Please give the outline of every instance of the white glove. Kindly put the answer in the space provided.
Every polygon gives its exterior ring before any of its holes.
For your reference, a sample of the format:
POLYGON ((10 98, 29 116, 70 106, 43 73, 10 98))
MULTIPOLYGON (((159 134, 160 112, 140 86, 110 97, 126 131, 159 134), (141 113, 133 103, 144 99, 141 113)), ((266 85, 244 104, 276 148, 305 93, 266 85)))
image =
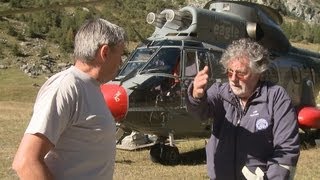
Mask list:
POLYGON ((263 178, 264 176, 264 172, 258 167, 256 168, 255 173, 252 173, 245 165, 242 169, 242 172, 246 179, 249 180, 261 180, 265 179, 263 178))

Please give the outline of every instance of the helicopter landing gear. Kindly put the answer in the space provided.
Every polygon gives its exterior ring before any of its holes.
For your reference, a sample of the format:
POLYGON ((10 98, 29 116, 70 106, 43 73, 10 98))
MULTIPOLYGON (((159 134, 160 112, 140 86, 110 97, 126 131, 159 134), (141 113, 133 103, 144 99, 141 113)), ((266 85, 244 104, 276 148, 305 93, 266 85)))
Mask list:
POLYGON ((178 148, 174 146, 174 147, 159 143, 152 146, 150 152, 150 157, 152 161, 153 162, 162 164, 167 165, 174 165, 178 164, 180 154, 179 156, 179 153, 178 148))
POLYGON ((320 130, 318 129, 314 130, 316 129, 303 129, 301 133, 300 131, 300 137, 301 145, 302 149, 308 149, 313 148, 317 146, 316 139, 320 139, 320 130))
POLYGON ((131 131, 128 131, 122 128, 117 124, 116 131, 116 143, 119 144, 123 139, 123 138, 131 133, 131 131))
POLYGON ((178 164, 180 156, 179 151, 177 147, 173 145, 173 135, 174 134, 170 133, 169 134, 170 145, 166 145, 165 142, 164 138, 158 138, 162 140, 158 143, 152 146, 150 150, 150 157, 152 162, 159 163, 165 165, 174 165, 178 164))

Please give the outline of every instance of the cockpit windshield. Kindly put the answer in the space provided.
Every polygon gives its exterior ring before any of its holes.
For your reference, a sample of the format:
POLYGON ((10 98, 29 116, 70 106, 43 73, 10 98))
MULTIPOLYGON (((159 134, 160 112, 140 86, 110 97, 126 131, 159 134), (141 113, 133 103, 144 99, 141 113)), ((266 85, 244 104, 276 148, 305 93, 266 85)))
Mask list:
POLYGON ((140 68, 148 62, 157 49, 155 48, 140 48, 136 50, 133 55, 129 60, 122 70, 120 71, 119 76, 125 76, 134 70, 140 68))
POLYGON ((171 74, 174 68, 175 67, 176 67, 179 62, 180 58, 180 50, 179 48, 167 47, 162 47, 158 52, 146 66, 142 69, 141 73, 167 73, 171 74))

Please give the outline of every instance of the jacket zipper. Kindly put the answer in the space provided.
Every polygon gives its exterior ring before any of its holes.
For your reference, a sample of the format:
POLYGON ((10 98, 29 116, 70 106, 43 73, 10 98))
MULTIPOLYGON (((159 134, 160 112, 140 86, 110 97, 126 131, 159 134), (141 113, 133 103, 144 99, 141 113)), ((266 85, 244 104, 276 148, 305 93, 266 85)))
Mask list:
POLYGON ((238 147, 238 131, 241 121, 241 120, 244 115, 247 108, 246 107, 248 106, 245 106, 242 110, 242 107, 239 101, 237 104, 237 110, 239 115, 238 119, 236 123, 236 130, 234 139, 235 145, 234 158, 235 162, 234 171, 235 179, 238 180, 240 177, 237 176, 237 168, 238 162, 237 155, 238 149, 237 151, 238 147))

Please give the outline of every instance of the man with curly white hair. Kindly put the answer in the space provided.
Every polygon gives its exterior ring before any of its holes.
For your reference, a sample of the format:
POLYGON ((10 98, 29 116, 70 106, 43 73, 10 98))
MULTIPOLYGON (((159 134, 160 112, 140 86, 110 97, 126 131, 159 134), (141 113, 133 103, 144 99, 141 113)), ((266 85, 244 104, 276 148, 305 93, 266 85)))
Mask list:
POLYGON ((284 88, 267 81, 262 80, 262 74, 267 70, 269 62, 269 53, 264 47, 251 39, 245 38, 233 42, 226 50, 222 56, 221 62, 226 71, 228 82, 224 83, 216 82, 211 87, 207 87, 208 79, 208 67, 204 67, 196 76, 193 83, 189 87, 188 91, 187 104, 188 110, 194 114, 204 119, 213 118, 212 131, 211 136, 206 146, 207 164, 207 168, 210 179, 225 179, 229 180, 244 179, 272 179, 283 180, 292 178, 294 174, 294 170, 298 160, 299 154, 299 136, 296 112, 292 105, 291 100, 284 88))

